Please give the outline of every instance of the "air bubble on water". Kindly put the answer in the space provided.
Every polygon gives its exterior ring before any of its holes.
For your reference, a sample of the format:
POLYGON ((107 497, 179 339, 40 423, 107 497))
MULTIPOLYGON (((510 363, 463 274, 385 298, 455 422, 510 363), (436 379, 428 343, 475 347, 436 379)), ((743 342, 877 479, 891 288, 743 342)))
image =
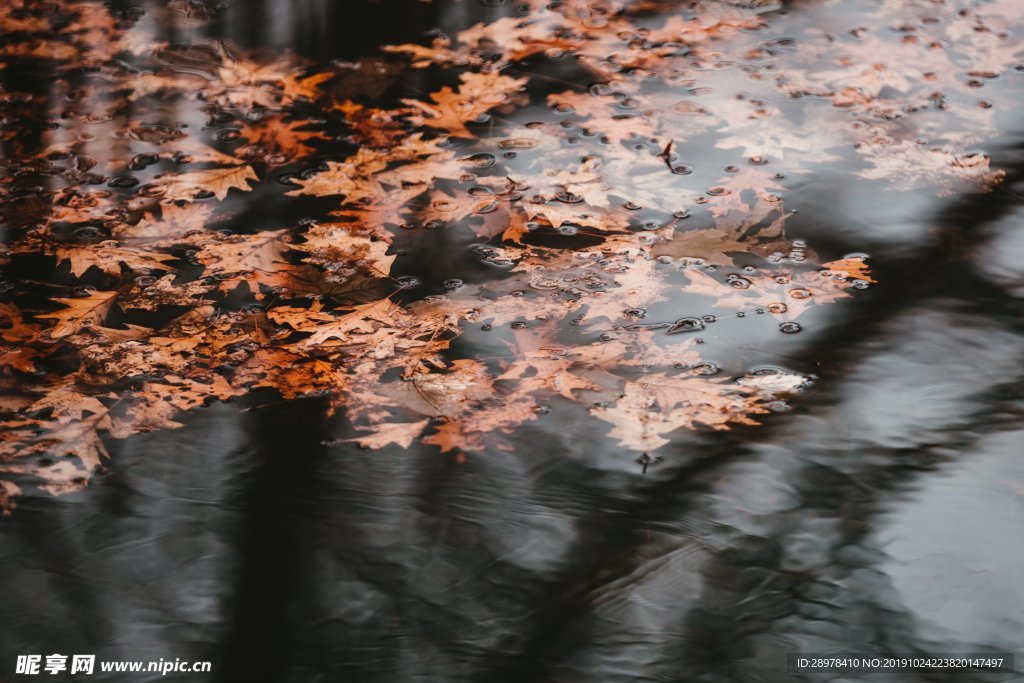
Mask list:
POLYGON ((721 372, 720 368, 716 363, 710 362, 702 362, 697 364, 693 365, 691 369, 700 375, 707 376, 711 376, 719 374, 721 372))
POLYGON ((862 290, 866 289, 870 287, 870 283, 864 280, 860 279, 854 279, 851 284, 855 289, 862 290))
POLYGON ((540 277, 530 280, 530 286, 531 288, 543 291, 549 291, 558 289, 559 285, 557 281, 552 278, 546 277, 540 277))
POLYGON ((725 196, 731 194, 731 190, 729 188, 722 186, 713 186, 707 190, 706 194, 710 196, 725 196))
POLYGON ((521 137, 519 138, 511 138, 500 141, 498 146, 502 149, 529 149, 537 146, 540 143, 534 138, 521 137))
MULTIPOLYGON (((768 304, 767 308, 770 313, 775 314, 780 314, 788 312, 788 304, 777 302, 768 304)), ((763 313, 763 309, 758 309, 757 313, 763 313)))
POLYGON ((792 298, 800 300, 806 299, 812 297, 813 293, 809 290, 805 288, 797 288, 790 290, 788 294, 792 298))
POLYGON ((396 282, 401 289, 413 289, 419 287, 421 283, 420 283, 419 279, 413 276, 403 276, 396 278, 396 282))
POLYGON ((752 284, 751 280, 737 275, 732 275, 726 280, 731 287, 738 289, 748 289, 752 284))
POLYGON ((155 154, 136 154, 131 161, 132 165, 138 168, 143 168, 147 166, 155 164, 159 162, 159 156, 155 154))
POLYGON ((671 167, 671 173, 678 175, 687 175, 692 174, 694 170, 692 166, 685 164, 676 164, 671 167))
POLYGON ((496 157, 492 154, 486 153, 479 153, 461 159, 461 161, 474 168, 488 168, 494 165, 497 161, 496 157))
POLYGON ((490 200, 477 203, 473 208, 474 213, 485 214, 496 211, 499 207, 498 201, 490 200))
POLYGON ((689 317, 676 320, 667 331, 666 334, 677 334, 702 330, 705 328, 704 321, 699 318, 689 317))
POLYGON ((454 291, 464 286, 463 280, 456 278, 452 278, 444 281, 443 284, 444 289, 448 291, 454 291))
POLYGON ((579 227, 571 224, 564 224, 558 227, 558 231, 561 235, 568 236, 572 236, 578 234, 579 230, 579 227))
POLYGON ((794 322, 786 322, 779 324, 779 330, 784 333, 789 334, 794 334, 800 332, 802 329, 798 323, 794 322))
POLYGON ((754 155, 747 159, 747 163, 754 166, 762 166, 768 164, 769 162, 767 158, 763 156, 758 155, 754 155))
POLYGON ((672 105, 669 109, 674 113, 686 116, 708 115, 710 111, 694 102, 684 100, 672 105))
POLYGON ((624 316, 635 319, 643 319, 646 315, 646 310, 642 308, 629 308, 624 310, 624 316))
POLYGON ((510 326, 513 329, 523 329, 527 327, 527 323, 520 321, 515 321, 517 322, 512 322, 510 326))
POLYGON ((950 164, 957 167, 969 168, 983 165, 989 161, 989 157, 986 153, 978 151, 970 151, 954 156, 950 164))
POLYGON ((219 142, 232 142, 239 139, 241 136, 241 131, 237 129, 226 129, 218 132, 214 137, 219 142))
POLYGON ((91 226, 85 226, 77 229, 73 232, 73 236, 78 240, 87 241, 94 240, 102 236, 102 232, 99 228, 91 226))

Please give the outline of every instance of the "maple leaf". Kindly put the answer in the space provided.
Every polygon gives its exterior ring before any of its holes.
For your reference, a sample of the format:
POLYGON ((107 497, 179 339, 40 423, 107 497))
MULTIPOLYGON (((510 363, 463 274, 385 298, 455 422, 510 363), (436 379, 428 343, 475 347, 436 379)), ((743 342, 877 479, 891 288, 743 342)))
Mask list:
POLYGON ((40 330, 36 325, 25 321, 23 311, 17 306, 10 303, 0 302, 0 336, 6 341, 14 343, 21 343, 33 341, 38 337, 40 330))
POLYGON ((390 444, 396 444, 404 448, 409 448, 413 442, 420 436, 429 423, 429 419, 425 419, 410 423, 389 423, 377 425, 370 427, 360 427, 360 431, 370 432, 364 435, 347 440, 347 441, 357 443, 365 448, 378 449, 390 444))
POLYGON ((304 243, 291 245, 291 249, 311 254, 304 261, 330 267, 333 264, 343 264, 347 267, 362 267, 368 270, 375 271, 377 275, 387 277, 396 256, 387 253, 390 242, 389 236, 366 228, 359 224, 333 223, 322 223, 315 226, 304 235, 304 243))
POLYGON ((587 93, 565 92, 548 95, 548 103, 558 111, 574 114, 587 120, 586 124, 588 128, 599 131, 613 141, 639 140, 644 137, 655 137, 658 132, 658 123, 644 111, 637 111, 636 107, 626 108, 616 97, 587 93))
POLYGON ((201 382, 191 379, 169 375, 164 378, 166 383, 146 383, 140 393, 152 403, 163 403, 171 406, 178 411, 187 411, 202 405, 206 402, 212 400, 225 400, 245 394, 245 390, 231 385, 225 378, 217 374, 212 374, 209 382, 201 382))
POLYGON ((737 241, 735 237, 717 228, 707 228, 688 231, 676 234, 669 234, 651 250, 655 256, 668 256, 673 258, 698 259, 713 265, 729 266, 733 265, 733 259, 726 253, 742 253, 747 251, 749 245, 737 241))
POLYGON ((303 130, 311 124, 303 120, 284 122, 277 120, 264 120, 257 124, 248 124, 241 129, 241 137, 254 146, 246 148, 246 155, 250 158, 255 156, 267 161, 274 160, 276 166, 287 160, 294 160, 307 156, 315 151, 312 141, 324 141, 328 139, 321 131, 303 130))
POLYGON ((126 311, 137 311, 141 310, 154 311, 161 306, 188 306, 195 305, 197 301, 211 292, 211 286, 198 282, 189 282, 181 283, 177 282, 177 275, 173 273, 156 279, 149 277, 143 281, 142 286, 137 286, 123 293, 118 300, 119 307, 126 311))
POLYGON ((297 331, 317 331, 322 324, 337 321, 337 316, 332 313, 323 310, 323 305, 319 300, 315 300, 309 308, 301 308, 289 306, 278 306, 271 309, 267 312, 268 319, 280 325, 286 325, 297 331))
POLYGON ((453 136, 468 138, 474 137, 466 127, 466 123, 477 119, 491 109, 507 103, 512 95, 528 82, 526 78, 516 79, 494 72, 478 73, 468 72, 461 75, 462 84, 458 91, 453 91, 450 87, 446 87, 430 95, 433 105, 418 100, 404 99, 403 103, 411 106, 409 119, 414 125, 431 127, 445 130, 453 136))
POLYGON ((830 271, 834 271, 848 277, 865 281, 865 282, 872 283, 878 282, 870 276, 869 268, 863 258, 848 257, 839 260, 823 263, 822 267, 830 271))
POLYGON ((805 386, 810 380, 805 376, 791 373, 779 372, 775 372, 767 374, 755 374, 738 378, 736 382, 743 386, 755 389, 764 396, 771 397, 791 393, 805 386))
POLYGON ((438 37, 433 42, 431 47, 414 44, 386 45, 381 48, 384 52, 408 54, 413 58, 412 64, 413 68, 424 68, 435 62, 442 63, 454 61, 459 58, 459 53, 450 49, 451 41, 443 37, 438 37))
POLYGON ((295 179, 295 184, 300 185, 301 189, 286 193, 291 196, 302 195, 327 196, 334 195, 345 195, 347 201, 353 202, 381 195, 385 192, 376 180, 370 180, 366 176, 383 169, 387 163, 385 154, 363 149, 357 152, 357 156, 373 155, 372 165, 365 169, 359 168, 368 161, 361 159, 344 162, 327 162, 328 169, 305 179, 295 179))
POLYGON ((316 330, 313 335, 297 344, 297 348, 309 349, 319 347, 329 340, 337 339, 346 342, 352 341, 353 335, 363 334, 370 335, 376 332, 381 326, 390 327, 393 323, 393 315, 399 307, 388 299, 382 300, 357 306, 350 311, 338 317, 333 317, 316 326, 316 330))
POLYGON ((31 348, 19 348, 13 349, 6 347, 0 347, 0 367, 8 367, 26 373, 35 372, 36 368, 35 361, 41 356, 38 352, 31 348))
POLYGON ((591 414, 615 426, 608 436, 618 439, 621 444, 636 451, 650 452, 671 442, 666 436, 677 429, 692 428, 699 424, 718 430, 728 430, 731 424, 758 425, 749 415, 769 412, 767 408, 759 403, 760 396, 749 387, 726 384, 721 381, 695 376, 671 376, 657 372, 637 381, 625 381, 620 398, 610 406, 602 405, 591 408, 591 414))
POLYGON ((211 236, 200 244, 194 258, 204 266, 206 274, 221 276, 221 289, 226 292, 235 287, 239 281, 247 281, 250 285, 250 290, 255 293, 259 292, 260 273, 272 273, 277 270, 284 247, 284 240, 289 233, 285 229, 245 235, 211 236), (233 274, 237 277, 222 277, 233 274))
POLYGON ((884 179, 892 181, 887 190, 910 190, 924 188, 937 188, 940 196, 952 194, 957 188, 966 187, 981 190, 988 190, 1001 182, 1006 173, 1001 170, 991 171, 989 156, 978 153, 968 153, 956 154, 946 149, 931 147, 907 140, 894 144, 861 144, 857 151, 873 166, 856 174, 865 179, 884 179))
POLYGON ((336 107, 344 116, 356 139, 361 143, 371 148, 383 148, 390 147, 401 141, 406 135, 397 121, 394 113, 384 110, 369 108, 346 99, 336 107))
POLYGON ((547 353, 540 351, 528 353, 524 359, 514 361, 497 380, 518 380, 519 389, 529 393, 541 391, 557 394, 571 400, 577 400, 576 391, 588 390, 595 391, 600 390, 600 386, 572 372, 573 360, 562 358, 553 358, 547 353))
POLYGON ((63 304, 65 308, 49 313, 36 315, 37 318, 55 320, 56 324, 49 331, 50 336, 54 338, 62 338, 79 332, 82 328, 93 325, 100 326, 118 294, 118 291, 92 291, 85 296, 74 298, 54 298, 55 302, 63 304))
POLYGON ((250 165, 241 165, 222 168, 215 168, 163 177, 157 181, 156 185, 163 190, 163 198, 171 200, 193 201, 208 192, 222 202, 232 188, 245 192, 252 191, 248 181, 257 181, 258 178, 250 165))
MULTIPOLYGON (((70 380, 66 380, 30 406, 30 411, 47 411, 50 415, 49 420, 60 426, 58 433, 68 436, 73 433, 80 433, 77 438, 69 439, 58 447, 69 453, 78 456, 89 470, 99 466, 102 458, 109 457, 101 441, 88 432, 110 428, 109 409, 98 398, 80 392, 70 380)), ((55 434, 47 434, 46 441, 57 441, 55 434)))
POLYGON ((204 230, 211 220, 214 213, 213 207, 207 204, 197 204, 193 203, 181 206, 169 202, 160 205, 159 217, 153 212, 146 213, 135 225, 119 224, 113 231, 113 236, 118 239, 130 242, 144 241, 152 243, 157 242, 164 244, 174 243, 189 232, 204 230))
POLYGON ((300 77, 293 73, 287 74, 280 79, 285 104, 293 103, 298 100, 315 101, 322 96, 320 85, 333 78, 334 74, 330 72, 321 72, 304 77, 300 77))
POLYGON ((81 245, 64 245, 56 248, 55 253, 59 262, 69 261, 71 274, 80 278, 87 270, 94 267, 107 274, 119 276, 123 265, 130 270, 139 270, 166 269, 168 261, 176 260, 176 256, 146 251, 129 247, 123 247, 115 243, 103 245, 102 249, 81 245))
POLYGON ((242 386, 266 387, 274 389, 286 400, 323 392, 340 392, 347 384, 346 378, 332 363, 295 353, 283 348, 263 348, 255 351, 234 374, 233 383, 242 386))

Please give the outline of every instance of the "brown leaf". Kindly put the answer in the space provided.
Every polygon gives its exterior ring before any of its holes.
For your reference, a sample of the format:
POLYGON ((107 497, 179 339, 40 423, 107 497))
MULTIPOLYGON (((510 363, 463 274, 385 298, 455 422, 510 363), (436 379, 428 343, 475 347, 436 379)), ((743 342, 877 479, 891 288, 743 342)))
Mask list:
POLYGON ((258 178, 250 165, 241 165, 222 168, 216 168, 163 177, 156 184, 163 189, 163 198, 169 200, 193 201, 207 191, 222 202, 231 188, 246 192, 253 190, 248 181, 257 181, 258 178))
POLYGON ((733 266, 733 260, 727 253, 745 253, 750 246, 736 240, 734 236, 715 228, 693 230, 667 235, 664 241, 654 247, 651 252, 657 256, 668 256, 673 258, 700 259, 707 263, 723 266, 733 266))
POLYGON ((101 326, 118 293, 117 291, 93 291, 86 296, 75 298, 55 298, 54 301, 63 304, 65 308, 50 313, 37 315, 36 318, 56 320, 56 324, 48 331, 52 338, 63 338, 74 334, 88 326, 101 326))

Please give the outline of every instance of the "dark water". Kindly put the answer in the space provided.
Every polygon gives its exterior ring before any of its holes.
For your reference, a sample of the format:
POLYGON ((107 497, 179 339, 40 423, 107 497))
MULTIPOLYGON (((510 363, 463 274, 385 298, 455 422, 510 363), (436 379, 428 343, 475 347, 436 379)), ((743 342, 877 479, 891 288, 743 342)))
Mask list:
MULTIPOLYGON (((538 420, 517 433, 514 453, 493 452, 459 462, 430 448, 366 450, 330 442, 353 435, 343 416, 327 417, 317 400, 284 402, 267 394, 186 414, 184 428, 110 441, 111 469, 82 492, 58 498, 29 494, 0 526, 0 681, 11 676, 15 654, 92 651, 105 659, 212 659, 212 675, 97 675, 82 680, 559 682, 863 680, 838 674, 802 677, 785 671, 788 652, 1015 652, 1024 665, 1024 320, 1024 203, 1024 131, 1016 110, 1002 115, 1005 132, 984 146, 1007 180, 996 192, 936 198, 933 194, 890 195, 849 181, 842 165, 792 181, 786 205, 800 209, 791 226, 823 253, 870 253, 880 285, 816 317, 801 335, 768 334, 772 323, 725 318, 706 336, 710 354, 746 366, 773 364, 819 377, 808 393, 761 427, 679 435, 647 471, 596 432, 573 430, 571 423, 538 420)), ((319 60, 356 59, 384 43, 420 41, 431 27, 454 31, 513 9, 468 2, 336 2, 230 3, 186 39, 224 37, 246 49, 293 49, 319 60)), ((466 246, 437 239, 409 250, 394 272, 418 276, 428 293, 445 279, 482 277, 475 262, 443 257, 466 246)), ((1016 681, 1021 674, 891 673, 884 681, 1016 681)), ((783 27, 807 22, 804 12, 833 12, 842 23, 842 7, 793 2, 783 27)), ((431 91, 429 72, 408 72, 398 82, 411 92, 431 91)), ((254 225, 269 208, 256 192, 249 210, 254 225)))

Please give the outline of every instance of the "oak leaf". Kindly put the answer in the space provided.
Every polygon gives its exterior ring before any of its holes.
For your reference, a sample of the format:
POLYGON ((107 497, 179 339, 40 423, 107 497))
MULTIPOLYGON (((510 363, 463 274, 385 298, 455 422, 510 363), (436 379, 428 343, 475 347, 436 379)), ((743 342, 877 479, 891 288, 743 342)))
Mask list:
POLYGON ((156 185, 163 190, 163 198, 169 200, 193 201, 208 192, 223 202, 231 188, 246 192, 253 190, 248 182, 259 180, 251 166, 245 165, 228 167, 203 170, 163 177, 157 181, 156 185))
POLYGON ((750 245, 739 242, 734 236, 716 228, 706 228, 668 234, 664 241, 655 246, 651 252, 656 256, 668 256, 673 258, 698 259, 710 264, 724 266, 733 266, 733 260, 727 253, 745 253, 750 245))
POLYGON ((90 326, 101 326, 117 295, 118 291, 92 291, 85 296, 73 298, 55 298, 54 301, 63 304, 65 308, 49 313, 36 315, 37 318, 56 320, 55 324, 49 331, 50 336, 54 338, 62 338, 75 334, 85 327, 90 326))

